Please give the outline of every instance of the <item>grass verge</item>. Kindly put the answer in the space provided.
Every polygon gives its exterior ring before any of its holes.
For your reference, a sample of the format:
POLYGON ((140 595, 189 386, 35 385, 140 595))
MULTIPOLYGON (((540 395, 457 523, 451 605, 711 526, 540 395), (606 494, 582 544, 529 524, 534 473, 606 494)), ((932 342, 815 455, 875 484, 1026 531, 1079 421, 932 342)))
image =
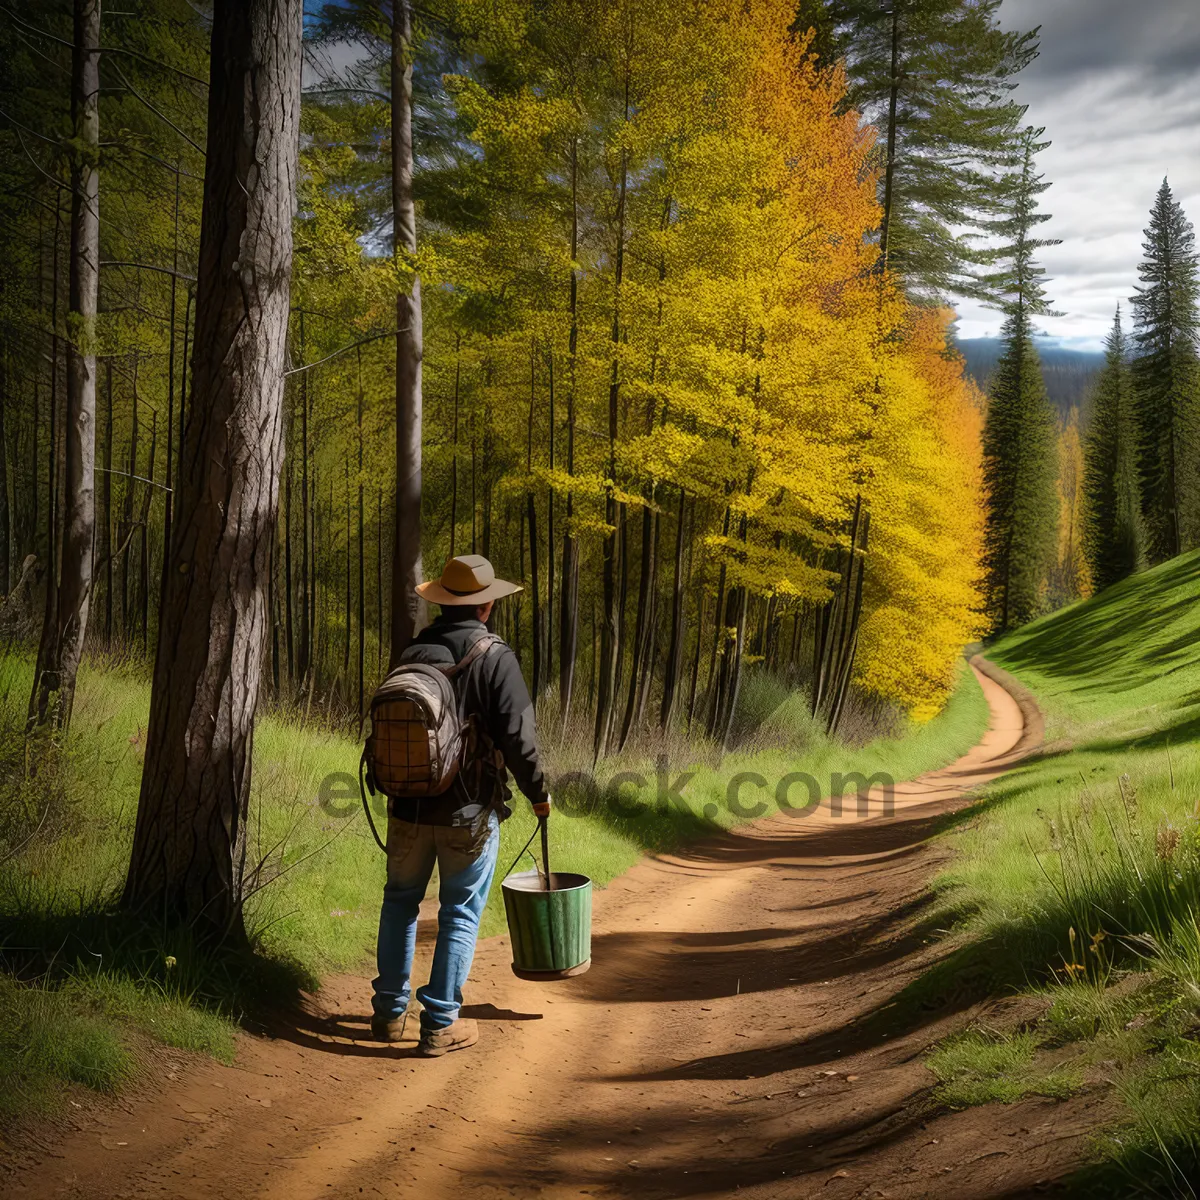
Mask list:
POLYGON ((910 990, 909 1001, 1033 990, 1045 993, 1049 1008, 1034 1028, 1004 1040, 990 1071, 942 1075, 955 1060, 953 1046, 939 1050, 930 1063, 953 1099, 978 1102, 1019 1096, 1023 1080, 1068 1057, 1123 1098, 1126 1121, 1101 1137, 1097 1163, 1079 1183, 1084 1195, 1196 1196, 1200 1172, 1200 688, 1200 555, 1191 553, 1001 638, 987 653, 1035 693, 1048 722, 1046 750, 990 787, 980 805, 950 823, 961 853, 936 882, 944 913, 957 921, 957 938, 945 959, 910 990))

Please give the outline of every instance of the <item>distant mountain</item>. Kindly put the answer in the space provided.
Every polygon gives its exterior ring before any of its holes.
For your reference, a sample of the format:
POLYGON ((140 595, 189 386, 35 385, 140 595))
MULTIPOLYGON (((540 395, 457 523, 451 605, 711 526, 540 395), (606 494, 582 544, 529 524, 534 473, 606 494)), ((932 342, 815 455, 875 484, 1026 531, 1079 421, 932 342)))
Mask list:
MULTIPOLYGON (((1096 377, 1104 363, 1104 353, 1072 350, 1050 345, 1038 347, 1050 400, 1064 417, 1072 406, 1082 406, 1096 377)), ((959 339, 957 345, 966 360, 967 370, 985 393, 1003 349, 1003 342, 997 338, 959 339)))

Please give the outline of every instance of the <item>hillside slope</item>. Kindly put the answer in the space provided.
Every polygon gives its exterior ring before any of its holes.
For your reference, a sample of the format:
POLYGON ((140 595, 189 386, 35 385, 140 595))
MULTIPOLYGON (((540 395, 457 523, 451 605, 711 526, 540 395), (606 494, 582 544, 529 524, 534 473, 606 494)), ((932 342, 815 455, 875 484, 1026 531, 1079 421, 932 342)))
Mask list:
POLYGON ((1009 1099, 1032 1090, 1056 1096, 1093 1088, 1111 1089, 1121 1103, 1122 1125, 1101 1139, 1102 1160, 1086 1181, 1087 1194, 1196 1196, 1200 1175, 1200 831, 1200 552, 1172 561, 1005 637, 989 650, 989 657, 1031 689, 1046 716, 1046 747, 1041 754, 990 788, 971 823, 954 831, 961 854, 937 884, 960 923, 960 943, 920 985, 925 993, 967 988, 976 995, 1032 990, 1041 997, 1041 1017, 1006 1033, 974 1029, 930 1060, 947 1103, 966 1104, 1009 1099))

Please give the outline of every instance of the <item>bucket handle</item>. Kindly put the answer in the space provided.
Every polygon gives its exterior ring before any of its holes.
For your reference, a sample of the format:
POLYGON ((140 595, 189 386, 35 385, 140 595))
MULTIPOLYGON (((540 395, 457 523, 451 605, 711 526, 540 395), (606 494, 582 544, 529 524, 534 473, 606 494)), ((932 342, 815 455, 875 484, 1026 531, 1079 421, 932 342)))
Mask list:
POLYGON ((543 841, 543 854, 546 860, 543 866, 539 865, 535 856, 530 852, 530 856, 534 863, 535 871, 545 878, 547 891, 552 890, 550 877, 548 869, 548 858, 546 840, 546 819, 539 816, 537 825, 524 846, 514 859, 502 878, 506 878, 511 874, 522 857, 529 851, 534 840, 541 833, 543 841))

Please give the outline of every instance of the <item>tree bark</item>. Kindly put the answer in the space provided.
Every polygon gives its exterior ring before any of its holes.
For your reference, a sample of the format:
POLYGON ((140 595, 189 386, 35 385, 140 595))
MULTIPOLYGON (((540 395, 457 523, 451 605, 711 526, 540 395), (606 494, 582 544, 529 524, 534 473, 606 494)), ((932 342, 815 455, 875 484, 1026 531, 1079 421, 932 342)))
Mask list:
POLYGON ((859 638, 859 625, 863 604, 866 555, 868 545, 870 521, 870 511, 866 510, 862 519, 860 552, 857 556, 855 588, 848 629, 846 649, 839 662, 835 690, 831 699, 827 724, 827 734, 831 736, 837 731, 848 692, 859 638))
POLYGON ((453 397, 452 430, 452 441, 450 535, 450 558, 456 557, 456 546, 458 515, 458 485, 459 481, 458 458, 459 432, 459 415, 461 384, 461 335, 456 331, 455 340, 455 367, 453 397))
MULTIPOLYGON (((570 716, 578 642, 579 619, 578 612, 578 543, 573 526, 574 506, 573 486, 568 486, 566 500, 565 525, 562 540, 559 657, 559 699, 562 724, 565 730, 570 716)), ((571 264, 569 298, 570 325, 568 351, 567 410, 567 473, 573 477, 576 424, 576 382, 578 327, 578 272, 576 266, 579 230, 578 211, 578 142, 573 138, 571 156, 572 227, 571 232, 571 264)))
POLYGON ((737 612, 736 631, 730 647, 731 661, 728 668, 728 680, 725 701, 725 708, 719 733, 722 749, 728 751, 731 747, 731 740, 741 684, 744 653, 746 623, 748 604, 748 594, 744 586, 737 589, 737 612))
MULTIPOLYGON (((539 562, 539 543, 537 525, 537 508, 535 492, 531 485, 527 495, 527 516, 529 531, 529 542, 531 581, 530 593, 532 618, 532 670, 531 695, 536 707, 543 681, 542 666, 544 641, 543 620, 540 593, 539 562)), ((531 347, 530 358, 530 393, 527 444, 527 473, 531 478, 536 392, 536 378, 535 373, 536 351, 531 347)))
POLYGON ((670 727, 675 708, 682 658, 684 599, 683 565, 684 559, 686 491, 681 486, 680 490, 674 558, 674 571, 671 607, 671 630, 663 681, 663 693, 659 719, 660 728, 665 731, 670 727))
POLYGON ((295 677, 294 616, 293 610, 294 598, 293 588, 294 582, 292 556, 291 512, 292 508, 293 455, 286 454, 286 472, 284 486, 284 590, 285 651, 286 655, 287 677, 290 686, 293 682, 295 677))
POLYGON ((142 785, 124 906, 169 922, 187 923, 200 940, 244 939, 241 905, 253 733, 266 631, 265 588, 275 534, 283 440, 283 393, 291 268, 299 118, 302 0, 215 0, 212 25, 207 158, 201 231, 190 431, 180 467, 170 585, 162 603, 142 785))
MULTIPOLYGON (((394 666, 424 622, 424 605, 414 590, 422 580, 421 509, 422 487, 422 307, 420 277, 414 271, 410 294, 400 293, 397 298, 396 370, 396 512, 392 592, 391 661, 394 666)), ((395 256, 411 260, 417 249, 415 211, 413 194, 412 83, 412 0, 395 0, 393 5, 391 79, 392 186, 395 256)))
POLYGON ((656 511, 653 523, 653 543, 651 561, 651 575, 648 602, 648 620, 642 657, 642 667, 635 721, 636 725, 642 726, 651 689, 658 652, 659 621, 658 616, 659 592, 658 588, 660 535, 662 524, 661 514, 656 511))
MULTIPOLYGON (((545 677, 548 684, 553 675, 554 643, 555 579, 555 490, 551 482, 547 492, 547 527, 546 550, 547 595, 545 622, 545 677)), ((552 475, 555 467, 555 416, 554 365, 553 352, 549 351, 547 358, 548 383, 548 464, 552 475)))
POLYGON ((180 183, 180 171, 176 163, 173 226, 173 257, 170 293, 167 412, 163 547, 162 578, 160 585, 160 598, 165 588, 166 576, 170 569, 170 544, 173 513, 173 457, 176 336, 175 332, 177 301, 180 183))
POLYGON ((102 538, 105 590, 104 633, 106 646, 111 645, 113 604, 113 550, 112 505, 113 419, 112 372, 112 358, 106 359, 106 422, 104 452, 104 470, 102 482, 102 505, 103 515, 102 538))
POLYGON ((60 728, 68 727, 90 610, 95 528, 94 468, 95 464, 96 372, 95 343, 99 264, 99 114, 100 0, 75 0, 72 66, 72 114, 73 134, 69 285, 69 338, 67 346, 67 387, 64 447, 65 471, 61 576, 46 609, 30 711, 31 724, 40 725, 52 718, 60 728))
POLYGON ((8 440, 5 428, 4 414, 12 401, 9 394, 8 349, 6 342, 0 355, 0 597, 7 597, 10 587, 10 509, 8 495, 8 440))
POLYGON ((624 712, 618 745, 618 749, 623 749, 631 732, 636 713, 642 680, 642 665, 648 653, 648 638, 651 598, 650 594, 653 565, 654 515, 652 508, 651 496, 648 491, 642 517, 640 571, 634 633, 632 644, 631 669, 624 712))
POLYGON ((357 427, 357 541, 358 574, 357 619, 358 623, 357 660, 357 710, 360 727, 364 714, 365 664, 365 546, 364 483, 363 406, 364 400, 361 373, 361 347, 358 360, 357 427))
POLYGON ((899 92, 899 52, 900 38, 899 19, 900 5, 898 0, 893 0, 891 15, 891 50, 887 131, 887 157, 885 167, 885 182, 883 208, 880 230, 880 272, 885 271, 887 267, 894 200, 894 179, 896 155, 898 98, 899 92))
MULTIPOLYGON (((620 363, 617 353, 621 338, 621 307, 624 264, 628 170, 627 152, 623 146, 621 153, 621 166, 618 199, 611 340, 613 348, 608 397, 609 477, 606 488, 605 519, 610 531, 605 538, 603 557, 603 583, 604 619, 601 636, 600 665, 594 739, 594 759, 607 752, 613 723, 613 712, 619 685, 622 650, 623 614, 618 611, 618 591, 623 596, 625 586, 624 573, 619 571, 619 556, 623 555, 624 507, 616 498, 616 447, 618 435, 618 405, 621 384, 620 363)), ((624 120, 629 120, 628 76, 626 82, 624 120)))
POLYGON ((383 547, 384 537, 383 492, 381 487, 377 492, 376 579, 377 618, 377 655, 376 674, 378 679, 382 672, 384 637, 384 612, 385 600, 383 588, 383 547))
POLYGON ((344 624, 344 650, 341 672, 348 691, 350 683, 349 677, 352 631, 352 556, 351 552, 352 540, 351 494, 349 463, 348 457, 344 462, 345 490, 345 591, 344 624))
POLYGON ((702 650, 705 607, 705 593, 701 591, 698 598, 696 617, 696 633, 691 671, 687 715, 687 727, 690 732, 694 719, 697 696, 699 671, 702 650))
MULTIPOLYGON (((138 592, 141 647, 143 657, 148 650, 149 588, 149 560, 150 554, 149 531, 149 520, 154 491, 153 483, 144 483, 143 488, 143 497, 139 523, 139 547, 140 551, 138 592)), ((157 410, 152 415, 151 437, 146 478, 151 482, 154 478, 157 438, 157 410)))
POLYGON ((136 383, 137 373, 137 364, 135 359, 133 371, 134 382, 131 415, 131 438, 127 473, 123 490, 122 513, 122 526, 119 530, 121 550, 121 630, 123 643, 128 641, 131 631, 129 576, 132 555, 129 548, 132 542, 135 516, 134 503, 134 477, 137 473, 137 451, 139 436, 139 409, 136 383))
MULTIPOLYGON (((312 611, 314 591, 308 555, 312 542, 312 489, 308 484, 308 372, 303 370, 300 374, 300 648, 296 656, 296 674, 302 687, 312 667, 312 611)), ((304 366, 305 358, 304 313, 300 312, 300 364, 304 366)))

